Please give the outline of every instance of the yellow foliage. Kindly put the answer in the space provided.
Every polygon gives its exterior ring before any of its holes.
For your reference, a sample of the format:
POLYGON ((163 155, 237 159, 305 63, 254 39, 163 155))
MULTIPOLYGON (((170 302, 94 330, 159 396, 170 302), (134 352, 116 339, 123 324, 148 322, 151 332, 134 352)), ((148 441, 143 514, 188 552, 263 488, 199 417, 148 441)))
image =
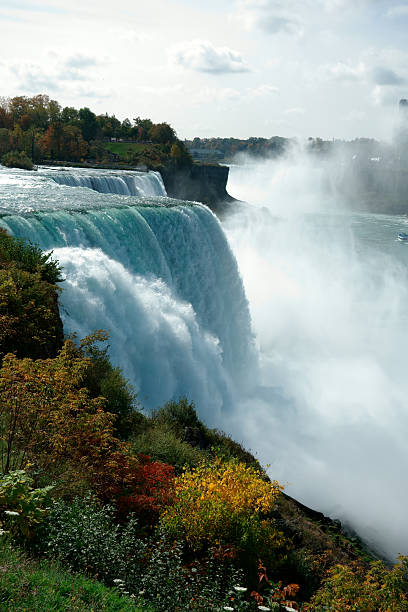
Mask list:
POLYGON ((233 459, 225 462, 218 457, 213 463, 202 462, 198 467, 186 470, 175 481, 175 503, 167 508, 162 515, 161 522, 167 531, 176 537, 183 536, 192 548, 197 549, 204 545, 225 542, 234 543, 240 546, 249 541, 253 542, 261 538, 276 548, 281 535, 275 529, 271 529, 271 522, 264 520, 265 515, 272 510, 281 488, 277 481, 267 483, 255 469, 233 459))

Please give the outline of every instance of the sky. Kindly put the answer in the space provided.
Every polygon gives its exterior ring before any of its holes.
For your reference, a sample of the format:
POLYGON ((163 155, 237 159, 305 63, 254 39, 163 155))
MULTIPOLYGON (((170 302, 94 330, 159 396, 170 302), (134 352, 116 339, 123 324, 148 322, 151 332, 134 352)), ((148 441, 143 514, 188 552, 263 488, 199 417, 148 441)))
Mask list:
POLYGON ((77 107, 89 106, 94 112, 114 114, 119 118, 150 117, 154 122, 167 121, 172 125, 180 138, 207 137, 265 137, 280 136, 304 139, 309 137, 338 138, 372 137, 389 141, 398 118, 398 100, 408 96, 408 0, 162 0, 109 2, 105 0, 0 0, 1 51, 0 60, 0 96, 47 94, 62 104, 77 107))

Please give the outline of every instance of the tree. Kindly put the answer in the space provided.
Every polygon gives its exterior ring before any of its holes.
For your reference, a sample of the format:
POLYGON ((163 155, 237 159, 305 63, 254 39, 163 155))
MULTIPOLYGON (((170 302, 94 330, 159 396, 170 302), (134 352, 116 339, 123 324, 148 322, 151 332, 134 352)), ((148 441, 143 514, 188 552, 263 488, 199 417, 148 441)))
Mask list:
POLYGON ((87 141, 94 139, 97 132, 98 126, 96 116, 88 107, 84 107, 79 110, 79 114, 80 126, 83 138, 87 141))
POLYGON ((60 115, 61 121, 65 124, 69 124, 78 126, 79 124, 79 115, 78 110, 73 107, 64 107, 61 112, 61 117, 60 115))
POLYGON ((5 357, 0 372, 0 463, 3 474, 15 469, 23 469, 29 462, 38 474, 80 474, 82 464, 98 463, 115 443, 113 432, 113 416, 105 412, 103 398, 91 399, 87 390, 82 387, 82 381, 89 364, 87 359, 77 357, 71 341, 66 341, 63 348, 55 359, 38 360, 26 359, 21 360, 11 353, 5 357))
POLYGON ((148 139, 150 130, 153 126, 153 122, 149 119, 142 119, 139 117, 133 119, 134 125, 133 129, 135 132, 134 134, 139 141, 144 141, 148 139))
POLYGON ((176 139, 176 134, 173 128, 169 124, 165 123, 160 123, 152 126, 148 134, 149 138, 152 142, 162 144, 173 143, 176 139))

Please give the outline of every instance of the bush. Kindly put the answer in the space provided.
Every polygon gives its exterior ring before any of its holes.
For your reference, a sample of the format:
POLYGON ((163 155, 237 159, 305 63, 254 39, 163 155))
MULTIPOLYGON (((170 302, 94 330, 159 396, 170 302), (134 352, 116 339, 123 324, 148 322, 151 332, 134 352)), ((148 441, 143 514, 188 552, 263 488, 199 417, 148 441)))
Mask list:
POLYGON ((28 157, 24 151, 20 152, 16 151, 11 151, 11 152, 4 154, 1 159, 1 163, 5 166, 11 168, 18 168, 28 170, 32 170, 34 166, 32 160, 28 157))
POLYGON ((327 577, 322 586, 314 596, 309 604, 305 605, 305 610, 314 611, 319 611, 323 609, 334 610, 351 610, 369 612, 399 612, 408 610, 408 580, 407 576, 408 564, 408 559, 401 557, 400 562, 391 571, 380 561, 372 562, 368 569, 363 565, 356 563, 349 565, 337 565, 329 571, 327 577))
POLYGON ((14 535, 21 535, 28 538, 32 537, 36 528, 42 523, 45 518, 47 511, 43 506, 52 487, 47 487, 40 489, 32 489, 33 480, 25 472, 21 470, 0 475, 0 509, 1 513, 0 524, 14 535))
POLYGON ((118 450, 107 455, 98 472, 94 475, 92 485, 98 496, 104 502, 114 503, 118 513, 122 518, 127 516, 131 512, 137 514, 146 524, 151 525, 157 521, 159 512, 172 500, 174 470, 173 466, 152 460, 147 456, 140 455, 136 457, 131 454, 129 447, 124 444, 118 450))
POLYGON ((42 280, 39 273, 33 274, 13 266, 6 269, 0 269, 0 353, 14 352, 20 357, 30 357, 35 359, 43 357, 53 357, 61 346, 63 333, 61 320, 59 315, 56 290, 52 285, 42 280))
POLYGON ((117 442, 113 435, 113 416, 103 411, 103 398, 91 399, 87 390, 80 387, 89 362, 85 359, 77 358, 68 340, 56 358, 44 360, 19 359, 10 353, 4 358, 0 374, 0 464, 3 472, 23 468, 29 461, 37 474, 64 478, 69 487, 85 479, 92 480, 93 474, 104 461, 107 453, 111 452, 117 442))
POLYGON ((107 585, 114 585, 116 579, 124 580, 127 586, 139 584, 144 561, 148 551, 148 542, 140 537, 140 529, 136 520, 132 517, 125 526, 119 526, 115 520, 115 511, 113 506, 103 506, 89 495, 84 498, 75 498, 70 504, 62 500, 55 501, 51 507, 38 539, 38 547, 50 557, 55 557, 72 570, 81 572, 104 581, 107 585))
POLYGON ((56 260, 51 259, 52 253, 44 253, 38 246, 31 243, 7 234, 4 230, 0 228, 0 265, 7 268, 9 264, 14 264, 27 272, 40 274, 41 280, 45 281, 52 284, 62 281, 61 268, 56 260))
POLYGON ((174 504, 167 507, 161 515, 160 522, 163 529, 170 537, 186 542, 188 547, 197 554, 209 547, 220 545, 232 546, 237 552, 240 566, 244 568, 251 581, 255 578, 257 561, 261 557, 269 568, 275 569, 281 562, 290 545, 268 515, 274 507, 280 488, 277 481, 270 483, 263 480, 255 469, 233 460, 224 462, 218 458, 211 463, 203 461, 198 467, 187 470, 175 480, 174 504))
POLYGON ((108 334, 102 330, 98 330, 81 340, 78 350, 78 355, 89 359, 89 366, 84 379, 84 383, 93 398, 103 396, 106 400, 105 410, 116 415, 115 424, 115 432, 122 439, 127 439, 131 433, 137 432, 144 422, 145 418, 138 409, 137 395, 130 384, 124 377, 119 367, 115 367, 111 364, 108 354, 109 346, 100 346, 108 340, 108 334))
POLYGON ((197 466, 203 457, 203 453, 186 442, 179 439, 174 432, 171 426, 165 423, 157 423, 153 422, 146 430, 133 439, 132 445, 132 449, 135 454, 140 453, 150 456, 154 460, 170 464, 174 467, 177 473, 181 472, 184 466, 192 467, 197 466))

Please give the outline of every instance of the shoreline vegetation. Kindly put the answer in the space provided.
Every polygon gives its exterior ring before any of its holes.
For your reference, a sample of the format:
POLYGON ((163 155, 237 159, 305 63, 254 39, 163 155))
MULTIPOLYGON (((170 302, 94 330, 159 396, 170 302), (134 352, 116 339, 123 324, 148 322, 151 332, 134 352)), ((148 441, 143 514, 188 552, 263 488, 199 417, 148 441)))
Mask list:
POLYGON ((365 611, 408 610, 407 559, 402 559, 393 569, 379 559, 356 537, 348 537, 341 524, 303 506, 285 494, 278 482, 271 480, 253 455, 224 433, 207 427, 198 417, 193 402, 185 397, 168 403, 146 416, 134 391, 108 357, 107 334, 100 330, 81 340, 75 337, 64 339, 58 309, 60 266, 36 246, 1 233, 0 238, 0 462, 0 605, 3 610, 143 610, 149 612, 229 610, 360 610, 365 611))

